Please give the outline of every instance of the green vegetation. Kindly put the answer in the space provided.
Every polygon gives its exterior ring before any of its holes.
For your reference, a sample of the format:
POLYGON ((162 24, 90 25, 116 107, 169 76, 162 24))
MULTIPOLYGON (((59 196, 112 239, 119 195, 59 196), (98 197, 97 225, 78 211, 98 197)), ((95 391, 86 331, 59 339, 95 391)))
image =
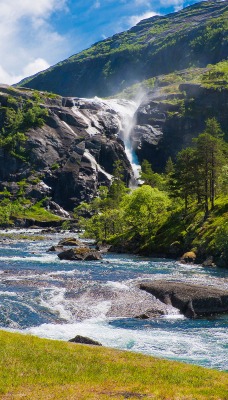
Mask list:
POLYGON ((228 30, 227 21, 227 8, 225 2, 200 2, 177 13, 164 16, 156 16, 140 22, 137 26, 99 42, 87 49, 59 63, 45 71, 23 80, 20 84, 42 90, 50 90, 67 96, 71 95, 85 97, 95 95, 106 97, 118 93, 131 85, 155 77, 159 70, 162 75, 189 68, 204 67, 209 63, 214 64, 226 58, 227 35, 228 30), (67 74, 72 77, 64 87, 60 84, 61 80, 67 74))
MULTIPOLYGON (((155 88, 159 89, 161 94, 168 94, 177 95, 181 94, 179 87, 180 84, 187 83, 198 84, 208 89, 212 88, 219 91, 228 89, 228 61, 225 60, 220 62, 213 65, 209 64, 206 68, 198 68, 192 67, 185 70, 177 71, 164 75, 159 76, 145 80, 141 82, 128 87, 116 95, 116 97, 123 98, 127 98, 134 99, 140 90, 146 92, 155 88)), ((168 102, 174 104, 181 103, 182 99, 180 101, 178 97, 171 99, 163 100, 163 102, 168 102)))
POLYGON ((79 218, 79 222, 85 230, 85 235, 94 238, 98 241, 105 241, 120 247, 124 250, 150 254, 152 252, 177 255, 182 252, 193 250, 197 253, 200 260, 205 259, 208 255, 212 255, 217 259, 219 264, 225 266, 228 261, 227 241, 223 236, 227 230, 228 216, 228 209, 227 186, 227 175, 223 172, 227 170, 227 160, 228 148, 218 123, 215 119, 211 118, 206 121, 205 131, 194 140, 194 147, 187 148, 178 153, 175 164, 169 157, 164 174, 155 173, 147 160, 143 161, 140 179, 145 182, 142 186, 128 193, 123 182, 120 163, 116 165, 113 182, 108 192, 101 189, 100 196, 88 204, 81 204, 75 211, 75 216, 79 218), (174 249, 173 242, 176 242, 176 253, 174 249))
POLYGON ((0 148, 6 149, 11 155, 23 161, 27 161, 28 157, 25 150, 25 143, 27 139, 26 133, 29 129, 43 126, 45 116, 47 116, 48 112, 47 110, 39 105, 40 99, 38 92, 34 92, 33 97, 34 100, 29 99, 25 99, 21 97, 12 97, 10 94, 7 98, 7 106, 0 106, 0 117, 3 122, 1 125, 2 127, 0 131, 0 148))
POLYGON ((15 219, 31 219, 38 222, 45 221, 49 222, 61 220, 61 218, 57 216, 46 210, 43 206, 43 200, 34 204, 32 204, 29 200, 21 197, 20 192, 16 200, 12 201, 9 196, 4 196, 3 200, 0 201, 0 226, 7 226, 13 224, 15 219))
POLYGON ((35 337, 9 333, 1 331, 0 336, 0 398, 18 400, 22 398, 26 400, 67 399, 75 399, 79 400, 98 399, 110 400, 110 398, 120 399, 133 398, 151 398, 158 400, 226 400, 228 395, 228 377, 227 373, 210 370, 195 366, 155 358, 138 354, 93 346, 84 345, 41 339, 35 337))

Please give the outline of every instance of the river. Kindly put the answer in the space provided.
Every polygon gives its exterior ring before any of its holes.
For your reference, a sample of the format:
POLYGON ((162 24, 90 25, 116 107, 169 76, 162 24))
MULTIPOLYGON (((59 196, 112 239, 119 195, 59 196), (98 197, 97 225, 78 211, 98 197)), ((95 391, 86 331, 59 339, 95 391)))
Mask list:
MULTIPOLYGON (((62 237, 73 235, 66 232, 61 234, 55 233, 45 235, 45 240, 26 241, 20 240, 0 239, 0 328, 7 330, 30 334, 50 339, 69 340, 78 334, 89 337, 100 342, 105 346, 132 351, 169 359, 182 361, 220 370, 228 370, 228 315, 223 315, 191 320, 184 317, 175 309, 170 306, 166 306, 152 296, 138 288, 139 281, 165 279, 200 283, 228 289, 228 270, 213 268, 204 268, 199 265, 183 265, 176 261, 135 256, 136 255, 105 254, 102 261, 88 262, 80 262, 60 261, 55 253, 47 252, 49 247, 57 244, 62 237), (154 308, 159 309, 166 315, 148 320, 134 318, 146 310, 154 308)), ((41 233, 33 230, 30 235, 36 235, 41 233)))

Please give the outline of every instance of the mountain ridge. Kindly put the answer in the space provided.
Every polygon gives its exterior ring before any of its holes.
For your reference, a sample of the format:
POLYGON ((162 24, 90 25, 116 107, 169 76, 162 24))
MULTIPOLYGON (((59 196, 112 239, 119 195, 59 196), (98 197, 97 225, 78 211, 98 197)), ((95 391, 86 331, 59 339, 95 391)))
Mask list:
POLYGON ((44 71, 22 81, 16 86, 25 86, 36 89, 50 91, 65 96, 92 97, 96 95, 106 97, 114 94, 132 84, 157 75, 187 68, 193 65, 204 68, 209 62, 213 64, 227 58, 228 50, 228 6, 226 1, 205 1, 188 7, 178 12, 162 16, 156 16, 141 21, 134 27, 124 32, 118 33, 107 39, 97 42, 89 48, 68 58, 44 71))

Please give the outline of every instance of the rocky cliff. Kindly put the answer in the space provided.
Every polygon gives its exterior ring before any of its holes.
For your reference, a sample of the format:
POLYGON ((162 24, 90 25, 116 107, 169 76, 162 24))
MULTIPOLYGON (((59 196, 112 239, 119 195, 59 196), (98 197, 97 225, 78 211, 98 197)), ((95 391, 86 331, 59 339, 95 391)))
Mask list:
POLYGON ((22 158, 10 150, 7 142, 0 146, 0 191, 7 190, 16 198, 22 190, 26 197, 38 200, 49 198, 48 204, 55 208, 60 206, 67 210, 71 210, 82 201, 88 202, 97 195, 100 185, 110 186, 115 162, 120 159, 125 169, 125 182, 128 183, 132 177, 135 157, 133 153, 137 154, 140 164, 145 158, 151 163, 154 170, 162 171, 169 156, 174 159, 179 150, 192 144, 192 138, 197 136, 205 128, 205 120, 210 117, 216 117, 228 138, 228 116, 227 112, 228 92, 227 86, 209 87, 199 83, 186 82, 183 77, 187 73, 184 71, 179 73, 182 78, 181 82, 173 86, 167 76, 157 77, 153 89, 146 89, 138 104, 130 100, 116 99, 103 100, 98 98, 88 99, 63 97, 26 89, 15 89, 5 86, 0 86, 0 118, 1 140, 10 120, 13 128, 12 118, 17 120, 21 115, 24 105, 37 103, 37 95, 40 109, 46 111, 43 124, 34 126, 34 122, 26 131, 26 139, 23 145, 26 157, 22 158), (125 150, 124 140, 127 146, 125 150))
POLYGON ((152 164, 154 170, 163 172, 168 156, 175 160, 176 154, 182 149, 192 145, 192 139, 202 133, 205 128, 205 121, 209 118, 215 117, 221 125, 222 130, 225 134, 225 139, 228 140, 228 89, 225 85, 219 88, 211 87, 206 87, 199 83, 183 83, 179 84, 174 88, 170 85, 166 85, 162 86, 162 76, 159 85, 147 94, 144 98, 137 111, 136 123, 131 136, 135 150, 140 162, 146 159, 152 164))
MULTIPOLYGON (((133 174, 130 162, 126 156, 124 144, 120 137, 123 127, 120 113, 111 107, 111 105, 98 99, 90 100, 74 98, 64 98, 40 93, 39 107, 46 110, 43 123, 39 126, 31 126, 25 133, 26 139, 20 147, 24 146, 23 157, 13 149, 12 133, 7 134, 11 141, 11 147, 9 147, 9 140, 3 140, 0 147, 0 190, 9 192, 14 199, 23 191, 23 196, 37 200, 48 197, 51 201, 50 205, 60 206, 67 210, 71 210, 82 201, 90 201, 96 194, 100 185, 110 185, 115 161, 120 160, 124 167, 126 184, 133 174)), ((5 134, 11 114, 16 119, 20 118, 26 101, 30 108, 38 94, 32 91, 13 89, 3 85, 0 89, 0 120, 1 138, 5 138, 5 134)), ((119 107, 127 108, 127 103, 121 104, 118 100, 119 107)), ((9 122, 13 125, 13 121, 9 122)))

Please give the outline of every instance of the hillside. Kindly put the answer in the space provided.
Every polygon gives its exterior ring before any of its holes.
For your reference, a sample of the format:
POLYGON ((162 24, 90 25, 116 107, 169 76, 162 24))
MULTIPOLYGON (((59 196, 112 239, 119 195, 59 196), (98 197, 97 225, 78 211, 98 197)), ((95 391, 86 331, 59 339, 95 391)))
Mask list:
POLYGON ((181 11, 165 16, 157 16, 142 21, 137 25, 129 30, 97 43, 90 48, 63 61, 43 72, 22 81, 18 85, 41 90, 45 90, 67 96, 91 97, 95 96, 109 96, 120 91, 134 83, 159 75, 192 67, 206 67, 209 63, 213 64, 227 58, 228 52, 228 7, 226 1, 205 1, 186 8, 181 11))
POLYGON ((141 399, 198 400, 227 400, 227 393, 228 375, 224 372, 215 371, 180 363, 158 359, 147 356, 100 347, 84 345, 41 339, 30 336, 9 333, 1 331, 0 335, 1 341, 0 352, 1 356, 0 361, 1 368, 0 385, 0 399, 40 399, 70 399, 84 400, 91 399, 141 399))

